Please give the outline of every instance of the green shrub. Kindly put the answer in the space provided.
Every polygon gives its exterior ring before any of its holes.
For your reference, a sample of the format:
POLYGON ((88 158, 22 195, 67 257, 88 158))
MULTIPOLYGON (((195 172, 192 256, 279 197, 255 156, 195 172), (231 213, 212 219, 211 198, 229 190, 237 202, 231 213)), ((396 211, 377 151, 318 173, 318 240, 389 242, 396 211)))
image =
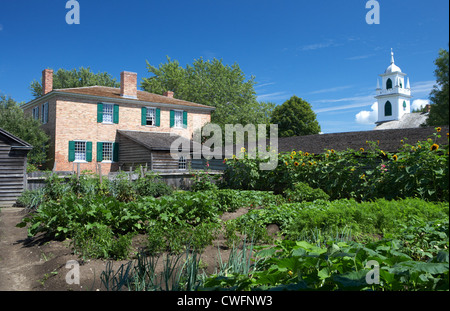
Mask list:
POLYGON ((142 177, 138 178, 137 180, 133 182, 133 187, 137 195, 142 196, 148 196, 159 197, 172 194, 174 190, 160 178, 156 175, 152 173, 147 173, 142 177))
POLYGON ((204 172, 203 171, 199 171, 194 173, 192 178, 191 179, 192 181, 191 190, 195 192, 199 191, 210 190, 217 190, 218 188, 214 181, 214 176, 208 173, 208 171, 204 172))
POLYGON ((307 183, 299 182, 294 184, 292 189, 287 189, 284 191, 284 195, 287 201, 291 203, 297 202, 312 201, 319 199, 322 200, 328 200, 329 196, 323 190, 319 189, 315 189, 311 188, 307 183))
POLYGON ((83 226, 78 226, 74 229, 72 242, 75 253, 80 255, 84 258, 100 258, 127 259, 131 246, 131 241, 132 235, 130 234, 115 236, 111 228, 103 224, 95 223, 90 223, 89 225, 83 226))
POLYGON ((20 196, 17 200, 17 205, 24 207, 29 210, 36 210, 37 207, 45 200, 44 195, 44 190, 42 187, 41 189, 33 190, 26 190, 22 192, 20 196))

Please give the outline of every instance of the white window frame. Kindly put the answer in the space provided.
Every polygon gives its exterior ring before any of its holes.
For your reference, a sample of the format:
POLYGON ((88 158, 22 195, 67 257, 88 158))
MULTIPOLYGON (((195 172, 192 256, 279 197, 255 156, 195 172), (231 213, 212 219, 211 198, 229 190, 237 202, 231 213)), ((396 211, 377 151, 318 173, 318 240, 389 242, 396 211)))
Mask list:
POLYGON ((183 110, 174 110, 174 128, 184 129, 183 128, 183 110), (178 114, 178 118, 177 120, 177 116, 178 114))
POLYGON ((112 142, 102 142, 102 164, 103 162, 107 163, 111 163, 113 162, 114 152, 114 143, 112 142), (110 145, 110 150, 106 151, 110 154, 110 160, 105 160, 105 147, 107 144, 110 145))
POLYGON ((184 156, 180 156, 178 160, 178 169, 181 170, 186 170, 187 168, 187 158, 184 156))
POLYGON ((146 107, 146 126, 151 126, 155 127, 156 125, 156 108, 154 107, 146 107), (148 124, 149 122, 149 116, 152 123, 153 124, 148 124))
POLYGON ((114 104, 107 103, 103 103, 103 112, 102 110, 103 115, 102 119, 102 123, 107 124, 113 124, 114 118, 114 104), (106 119, 110 117, 110 120, 106 120, 106 119))
POLYGON ((74 154, 75 158, 74 162, 77 163, 86 163, 87 147, 87 141, 81 140, 75 140, 74 143, 75 143, 74 154), (79 150, 83 150, 84 148, 84 152, 82 152, 78 151, 78 156, 77 153, 77 148, 78 146, 79 150), (79 148, 80 144, 84 144, 84 147, 80 147, 79 148), (84 154, 84 156, 80 158, 80 154, 84 154))

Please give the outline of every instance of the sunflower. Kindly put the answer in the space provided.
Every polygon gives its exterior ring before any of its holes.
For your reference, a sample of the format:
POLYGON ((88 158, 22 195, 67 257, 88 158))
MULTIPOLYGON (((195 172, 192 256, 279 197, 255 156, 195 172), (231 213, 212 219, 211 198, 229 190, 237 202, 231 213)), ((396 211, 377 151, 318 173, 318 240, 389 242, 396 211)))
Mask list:
POLYGON ((295 167, 299 166, 299 163, 298 162, 294 162, 294 166, 297 166, 295 167))
POLYGON ((333 149, 329 150, 332 152, 330 153, 335 153, 335 150, 333 149))
POLYGON ((285 160, 285 165, 288 166, 288 162, 286 161, 285 160))
POLYGON ((302 165, 302 167, 305 166, 305 163, 302 163, 301 167, 302 165))
POLYGON ((291 153, 292 155, 296 155, 296 151, 294 149, 291 153))
POLYGON ((435 151, 439 149, 439 145, 437 144, 433 144, 430 148, 431 151, 435 151))
POLYGON ((364 148, 360 148, 360 152, 364 152, 364 148))
POLYGON ((291 160, 294 158, 293 155, 290 155, 291 160))
POLYGON ((245 147, 242 147, 241 150, 242 153, 245 153, 246 151, 245 147))
POLYGON ((442 128, 441 130, 441 127, 437 127, 436 130, 438 133, 441 132, 442 128))
POLYGON ((397 161, 398 157, 397 155, 393 155, 393 160, 396 161, 397 161))
POLYGON ((307 152, 306 151, 304 155, 306 156, 309 156, 309 153, 307 152))
POLYGON ((449 138, 449 133, 445 134, 447 135, 447 138, 449 138))

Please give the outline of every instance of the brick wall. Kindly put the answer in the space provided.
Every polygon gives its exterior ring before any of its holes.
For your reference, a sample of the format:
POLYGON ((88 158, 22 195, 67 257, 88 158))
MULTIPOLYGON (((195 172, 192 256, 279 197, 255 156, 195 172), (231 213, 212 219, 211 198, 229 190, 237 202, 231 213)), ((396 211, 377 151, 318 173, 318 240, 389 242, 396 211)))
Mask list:
MULTIPOLYGON (((97 122, 97 101, 75 101, 69 98, 58 98, 54 106, 55 110, 51 114, 52 118, 56 118, 54 129, 54 156, 56 162, 55 169, 59 171, 70 171, 76 169, 76 164, 68 161, 68 142, 75 140, 84 140, 93 142, 92 153, 92 162, 80 164, 81 170, 86 170, 97 171, 97 157, 96 142, 117 142, 117 130, 130 130, 156 132, 172 132, 187 138, 192 138, 193 131, 196 126, 201 126, 210 121, 210 112, 200 112, 191 110, 187 107, 179 108, 188 111, 188 129, 178 129, 170 128, 170 109, 161 108, 160 123, 161 127, 141 126, 141 105, 127 104, 119 104, 119 124, 106 124, 97 122)), ((118 163, 106 163, 102 162, 102 173, 106 174, 111 170, 113 171, 118 169, 118 163)))

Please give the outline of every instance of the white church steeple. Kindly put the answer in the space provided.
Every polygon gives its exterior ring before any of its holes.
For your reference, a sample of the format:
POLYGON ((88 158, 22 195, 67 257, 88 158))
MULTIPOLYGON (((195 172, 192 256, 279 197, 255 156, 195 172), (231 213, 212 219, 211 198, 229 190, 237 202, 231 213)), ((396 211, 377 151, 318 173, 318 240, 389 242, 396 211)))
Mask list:
POLYGON ((411 94, 410 86, 408 77, 405 87, 405 78, 406 74, 402 72, 400 68, 395 64, 393 51, 391 48, 391 62, 383 74, 380 74, 382 82, 380 87, 378 78, 377 81, 376 97, 378 104, 378 117, 377 124, 382 123, 387 121, 398 120, 405 114, 411 112, 410 104, 411 94))

